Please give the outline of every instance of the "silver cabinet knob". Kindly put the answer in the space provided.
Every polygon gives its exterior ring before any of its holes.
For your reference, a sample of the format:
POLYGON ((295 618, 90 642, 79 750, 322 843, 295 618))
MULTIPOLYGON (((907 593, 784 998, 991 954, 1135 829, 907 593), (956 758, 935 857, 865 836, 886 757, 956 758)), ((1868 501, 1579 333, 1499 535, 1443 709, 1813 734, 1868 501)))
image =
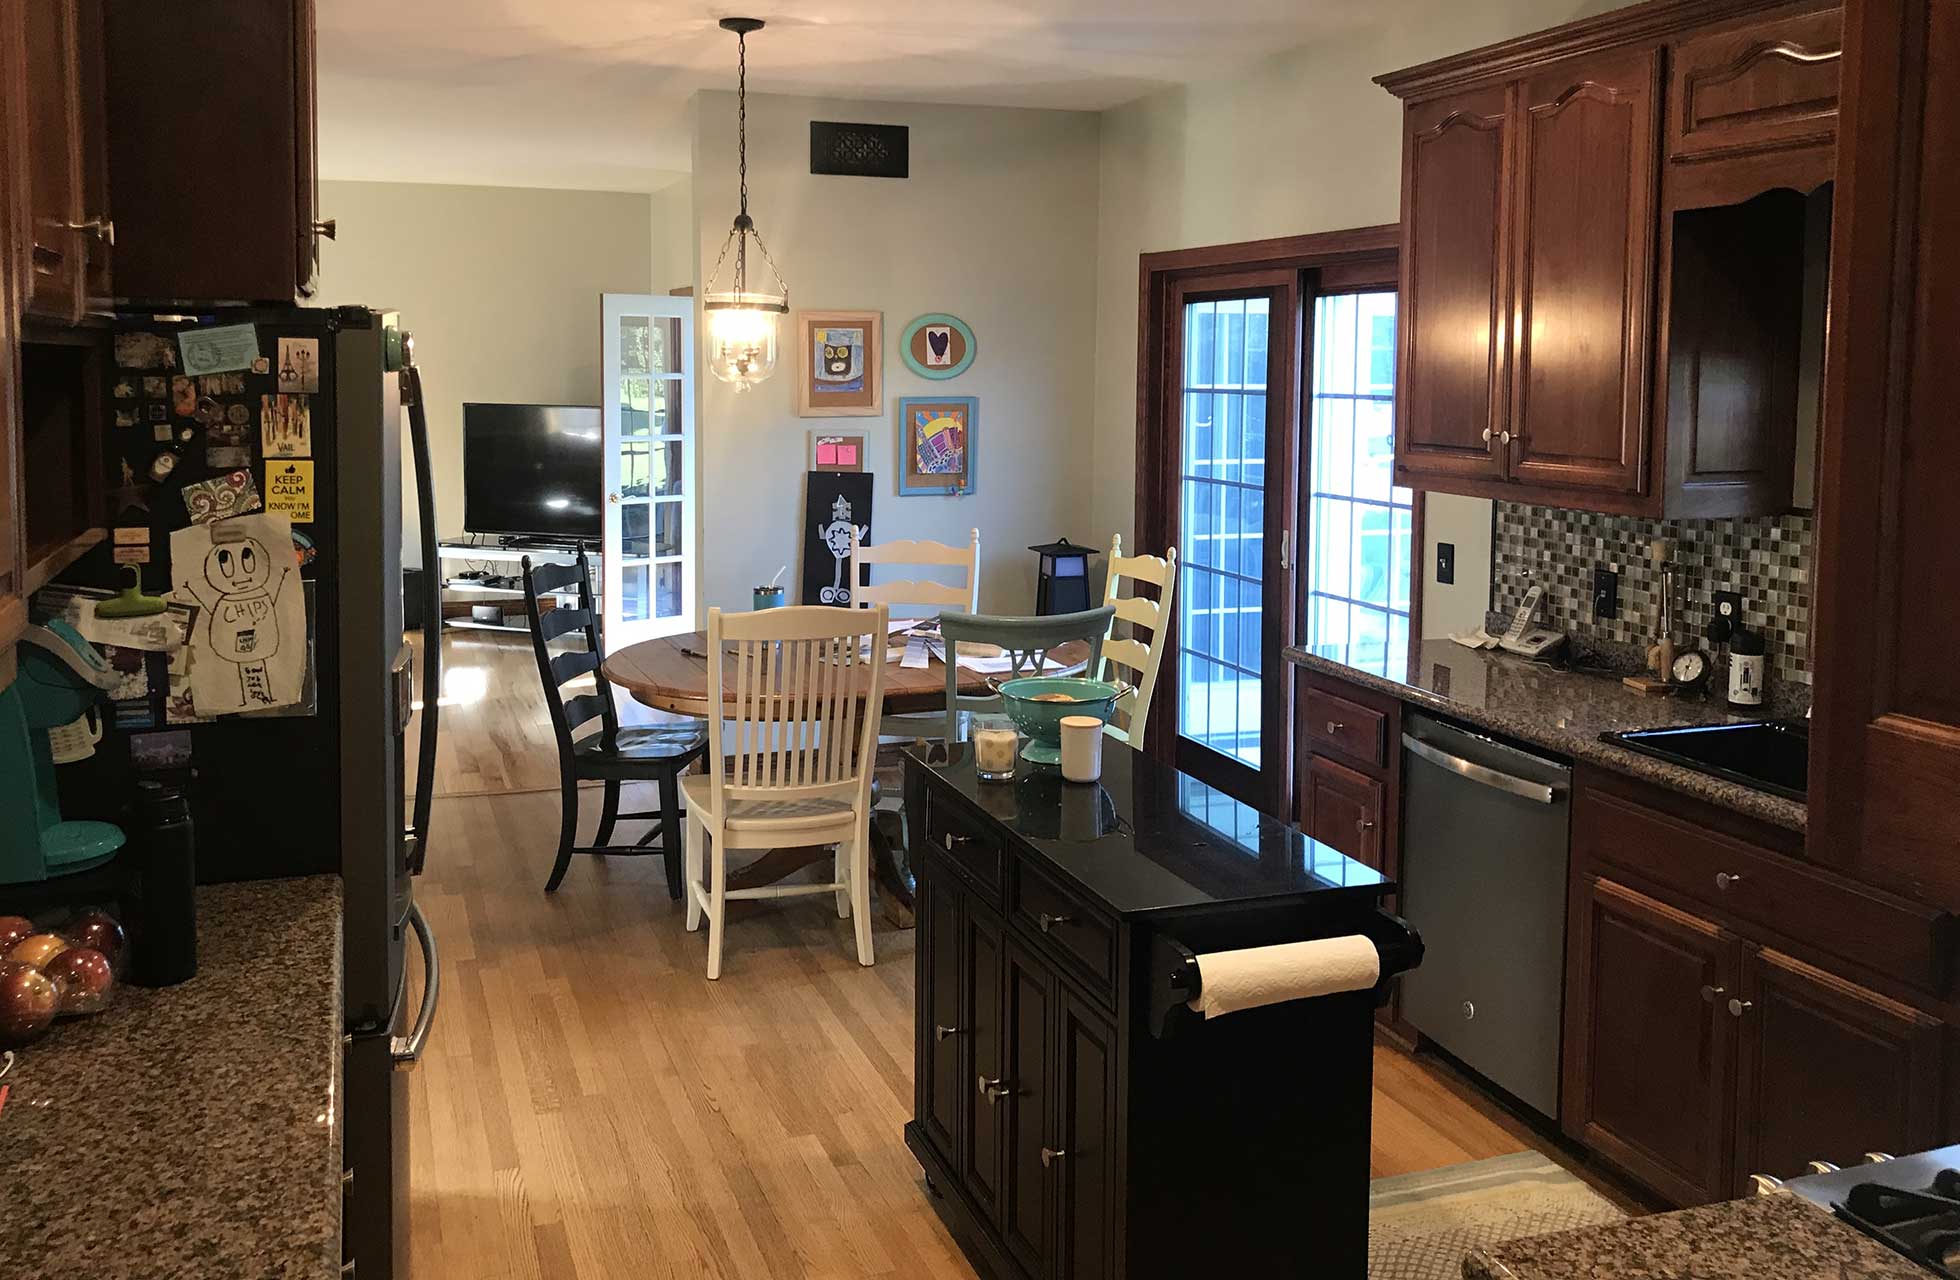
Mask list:
POLYGON ((310 229, 318 236, 330 240, 337 240, 337 220, 333 219, 315 220, 310 225, 310 229))
POLYGON ((1715 884, 1718 890, 1725 892, 1740 883, 1743 878, 1740 873, 1718 872, 1715 877, 1715 884))
POLYGON ((1071 922, 1072 917, 1067 915, 1053 915, 1043 912, 1037 914, 1037 924, 1040 931, 1046 934, 1051 932, 1054 927, 1071 922))
POLYGON ((943 1025, 934 1025, 934 1038, 936 1042, 941 1042, 954 1035, 960 1034, 964 1029, 955 1026, 943 1025))
POLYGON ((1500 443, 1506 445, 1510 444, 1513 439, 1513 433, 1507 429, 1500 432, 1499 437, 1500 443))
POLYGON ((1355 824, 1357 833, 1364 834, 1373 829, 1376 825, 1373 821, 1365 819, 1358 819, 1355 824))
POLYGON ((978 1093, 989 1105, 993 1105, 1000 1097, 1007 1095, 1011 1091, 1003 1078, 989 1079, 982 1074, 978 1078, 978 1093))
POLYGON ((1716 1002, 1717 998, 1726 994, 1725 988, 1719 986, 1703 985, 1700 989, 1700 996, 1704 1002, 1712 1005, 1716 1002))
POLYGON ((1731 1015, 1738 1018, 1742 1017, 1745 1012, 1753 1007, 1753 1002, 1731 997, 1728 1002, 1727 1006, 1731 1015))
POLYGON ((1482 439, 1485 443, 1489 443, 1492 439, 1493 433, 1491 429, 1487 427, 1482 432, 1482 439))
POLYGON ((1326 732, 1331 735, 1336 734, 1344 730, 1347 726, 1342 722, 1330 720, 1326 722, 1326 732))
POLYGON ((1063 1159, 1069 1154, 1066 1150, 1043 1147, 1040 1151, 1040 1159, 1044 1168, 1051 1167, 1054 1163, 1063 1159))
POLYGON ((106 245, 113 247, 115 243, 115 225, 112 219, 99 216, 82 221, 68 221, 63 224, 67 230, 89 233, 106 245))

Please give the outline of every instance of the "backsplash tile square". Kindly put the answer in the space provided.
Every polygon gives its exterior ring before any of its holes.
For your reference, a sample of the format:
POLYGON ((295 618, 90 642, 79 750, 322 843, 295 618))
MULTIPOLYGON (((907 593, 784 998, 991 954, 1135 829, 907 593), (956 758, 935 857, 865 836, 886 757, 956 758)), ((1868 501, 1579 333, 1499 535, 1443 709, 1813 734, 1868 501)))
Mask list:
POLYGON ((1548 622, 1589 640, 1644 646, 1652 641, 1659 595, 1659 574, 1649 562, 1649 544, 1660 536, 1675 540, 1677 644, 1692 640, 1698 645, 1713 611, 1711 596, 1715 590, 1735 590, 1744 597, 1744 626, 1765 636, 1772 680, 1810 684, 1809 633, 1813 524, 1810 515, 1660 521, 1499 501, 1494 504, 1491 607, 1506 614, 1520 604, 1534 581, 1546 589, 1541 615, 1548 622), (1593 568, 1616 565, 1620 575, 1620 611, 1617 619, 1595 619, 1591 600, 1593 568))

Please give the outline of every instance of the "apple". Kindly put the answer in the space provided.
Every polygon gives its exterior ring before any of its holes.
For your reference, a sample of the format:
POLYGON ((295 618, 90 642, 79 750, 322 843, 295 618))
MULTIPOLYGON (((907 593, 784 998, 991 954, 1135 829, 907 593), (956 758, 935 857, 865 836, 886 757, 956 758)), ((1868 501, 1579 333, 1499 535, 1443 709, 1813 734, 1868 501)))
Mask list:
POLYGON ((89 947, 77 946, 61 952, 50 961, 42 971, 55 985, 59 994, 59 1012, 65 1015, 92 1013, 105 1007, 113 984, 113 972, 108 958, 99 951, 89 947))
POLYGON ((90 948, 101 953, 116 972, 121 973, 126 943, 126 935, 122 926, 108 912, 92 907, 78 915, 64 931, 77 948, 90 948))
POLYGON ((57 955, 69 948, 68 942, 58 934, 44 932, 30 936, 17 944, 7 955, 8 960, 30 965, 38 969, 44 966, 57 955))
POLYGON ((0 956, 4 956, 23 940, 38 932, 33 922, 25 917, 16 915, 0 916, 0 956))
POLYGON ((20 1048, 38 1038, 51 1023, 59 1004, 59 993, 53 981, 34 967, 23 963, 9 962, 0 965, 0 1049, 20 1048))

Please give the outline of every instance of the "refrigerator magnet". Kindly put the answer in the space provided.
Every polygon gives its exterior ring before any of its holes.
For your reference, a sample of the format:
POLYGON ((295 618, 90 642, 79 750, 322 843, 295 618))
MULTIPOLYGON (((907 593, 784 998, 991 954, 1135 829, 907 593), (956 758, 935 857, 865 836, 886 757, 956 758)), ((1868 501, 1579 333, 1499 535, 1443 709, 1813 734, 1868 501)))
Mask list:
POLYGON ((313 493, 314 463, 309 460, 269 461, 266 465, 266 511, 286 514, 293 523, 311 523, 314 519, 314 500, 313 493))

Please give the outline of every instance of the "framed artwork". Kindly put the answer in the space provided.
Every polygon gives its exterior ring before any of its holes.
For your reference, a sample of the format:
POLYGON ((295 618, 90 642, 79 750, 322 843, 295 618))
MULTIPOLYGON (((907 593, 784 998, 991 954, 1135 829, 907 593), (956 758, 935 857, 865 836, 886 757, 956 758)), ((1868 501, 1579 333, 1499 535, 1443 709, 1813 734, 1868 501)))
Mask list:
POLYGON ((862 432, 814 428, 809 431, 809 457, 807 469, 811 471, 860 472, 867 470, 867 436, 862 432))
POLYGON ((879 416, 882 412, 882 313, 875 311, 797 311, 794 329, 798 348, 797 414, 804 417, 847 416, 879 416))
POLYGON ((977 347, 972 331, 966 323, 949 314, 933 313, 915 318, 902 333, 899 351, 910 371, 924 378, 940 380, 953 378, 966 371, 973 361, 977 347))
POLYGON ((856 528, 860 542, 870 542, 873 477, 867 473, 812 472, 807 474, 800 603, 850 607, 854 593, 853 584, 846 579, 852 532, 856 528))
POLYGON ((899 403, 899 495, 965 495, 974 491, 977 476, 976 455, 977 400, 972 397, 900 398, 899 403))

